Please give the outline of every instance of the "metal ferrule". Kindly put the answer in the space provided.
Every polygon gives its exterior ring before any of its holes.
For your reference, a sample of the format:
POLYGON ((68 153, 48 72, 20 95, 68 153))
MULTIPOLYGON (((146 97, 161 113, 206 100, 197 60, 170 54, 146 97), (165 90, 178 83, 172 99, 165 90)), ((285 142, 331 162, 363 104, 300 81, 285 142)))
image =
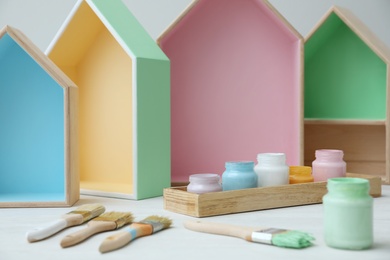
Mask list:
POLYGON ((69 214, 67 215, 74 214, 82 215, 84 221, 88 220, 92 218, 92 215, 90 211, 79 211, 76 210, 72 211, 66 214, 69 214))
POLYGON ((153 233, 157 232, 163 229, 164 227, 164 226, 161 222, 151 221, 146 220, 144 221, 139 222, 139 223, 152 225, 153 229, 153 233))
POLYGON ((272 244, 272 239, 274 235, 282 233, 287 231, 284 229, 270 228, 262 230, 252 232, 252 236, 251 237, 253 242, 254 242, 273 245, 272 244))

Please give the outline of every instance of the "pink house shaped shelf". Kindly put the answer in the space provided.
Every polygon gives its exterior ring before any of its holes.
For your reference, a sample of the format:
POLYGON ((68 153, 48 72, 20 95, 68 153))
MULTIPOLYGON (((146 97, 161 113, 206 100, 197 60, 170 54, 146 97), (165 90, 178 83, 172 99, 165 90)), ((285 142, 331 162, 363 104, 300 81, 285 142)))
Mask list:
POLYGON ((293 165, 301 164, 303 114, 302 109, 302 84, 301 71, 303 64, 303 40, 299 34, 267 1, 259 0, 199 0, 193 2, 183 13, 158 39, 158 43, 171 61, 171 140, 172 183, 188 182, 189 174, 210 172, 221 174, 227 161, 246 160, 255 161, 257 153, 266 152, 286 152, 288 164, 293 165))

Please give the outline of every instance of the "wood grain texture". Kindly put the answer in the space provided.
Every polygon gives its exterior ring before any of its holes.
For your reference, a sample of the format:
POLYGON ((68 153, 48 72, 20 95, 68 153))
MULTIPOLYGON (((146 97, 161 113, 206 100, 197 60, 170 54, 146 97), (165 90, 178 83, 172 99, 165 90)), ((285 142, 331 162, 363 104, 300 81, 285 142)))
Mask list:
POLYGON ((305 124, 305 149, 304 156, 305 160, 304 164, 310 166, 315 159, 315 149, 339 149, 344 151, 344 159, 347 164, 347 171, 350 172, 365 174, 381 177, 384 183, 388 182, 389 176, 388 171, 386 171, 387 151, 386 144, 387 126, 379 124, 367 125, 331 124, 305 124))
MULTIPOLYGON (((164 209, 178 213, 195 217, 205 217, 244 212, 268 209, 315 204, 322 203, 322 197, 327 193, 326 182, 315 182, 313 183, 308 183, 248 189, 198 194, 190 193, 186 191, 186 187, 177 187, 164 189, 164 209)), ((377 197, 381 196, 381 178, 374 176, 348 173, 347 177, 356 177, 365 178, 370 181, 370 196, 377 197)))

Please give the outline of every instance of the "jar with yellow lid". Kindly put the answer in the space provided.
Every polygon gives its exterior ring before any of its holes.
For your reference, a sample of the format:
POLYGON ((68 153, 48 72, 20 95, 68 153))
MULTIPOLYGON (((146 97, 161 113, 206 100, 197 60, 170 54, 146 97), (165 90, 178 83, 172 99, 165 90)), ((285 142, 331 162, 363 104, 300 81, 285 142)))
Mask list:
POLYGON ((314 180, 313 176, 312 175, 312 168, 309 166, 290 166, 289 169, 289 183, 291 184, 304 183, 313 182, 314 180))

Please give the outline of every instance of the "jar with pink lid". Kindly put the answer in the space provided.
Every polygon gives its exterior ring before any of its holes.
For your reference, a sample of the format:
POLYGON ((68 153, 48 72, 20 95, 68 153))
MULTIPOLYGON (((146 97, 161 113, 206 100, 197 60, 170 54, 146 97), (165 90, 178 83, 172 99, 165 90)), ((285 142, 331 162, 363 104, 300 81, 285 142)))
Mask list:
POLYGON ((222 186, 220 182, 220 177, 218 174, 210 173, 202 173, 198 174, 194 174, 190 175, 189 179, 190 183, 187 187, 187 191, 193 193, 201 194, 204 193, 222 191, 222 186))
POLYGON ((346 175, 346 163, 343 159, 344 154, 342 150, 330 149, 320 149, 315 151, 315 155, 316 159, 312 163, 312 174, 315 182, 322 181, 326 181, 330 178, 345 177, 346 175))

